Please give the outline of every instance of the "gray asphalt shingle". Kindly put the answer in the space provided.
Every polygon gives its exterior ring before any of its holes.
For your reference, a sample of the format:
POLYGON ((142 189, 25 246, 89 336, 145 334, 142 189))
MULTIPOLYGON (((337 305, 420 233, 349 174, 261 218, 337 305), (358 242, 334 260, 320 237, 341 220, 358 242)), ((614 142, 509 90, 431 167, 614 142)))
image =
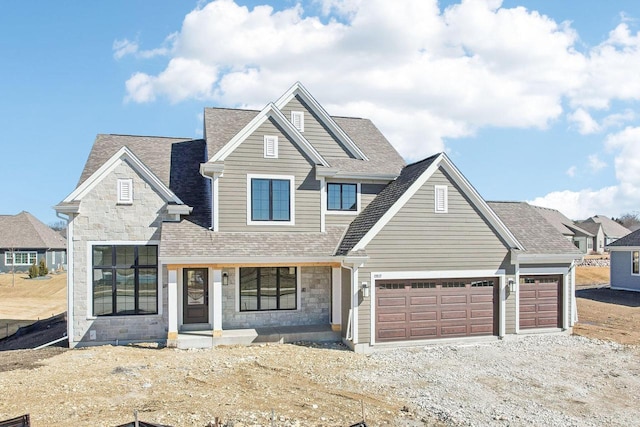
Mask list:
POLYGON ((66 240, 57 232, 53 230, 26 211, 24 211, 16 215, 0 215, 0 248, 47 249, 66 249, 66 240))

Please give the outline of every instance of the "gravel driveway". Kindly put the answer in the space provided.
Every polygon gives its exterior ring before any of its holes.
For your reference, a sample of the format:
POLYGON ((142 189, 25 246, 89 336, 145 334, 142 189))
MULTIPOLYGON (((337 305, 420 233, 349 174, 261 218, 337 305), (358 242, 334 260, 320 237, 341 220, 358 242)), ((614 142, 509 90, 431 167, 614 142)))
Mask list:
POLYGON ((434 346, 400 349, 372 354, 370 358, 376 369, 360 373, 360 378, 375 384, 381 392, 391 389, 408 401, 411 409, 418 413, 424 411, 449 425, 485 426, 489 425, 512 426, 625 426, 640 425, 640 348, 566 335, 541 335, 476 345, 460 346, 434 346))

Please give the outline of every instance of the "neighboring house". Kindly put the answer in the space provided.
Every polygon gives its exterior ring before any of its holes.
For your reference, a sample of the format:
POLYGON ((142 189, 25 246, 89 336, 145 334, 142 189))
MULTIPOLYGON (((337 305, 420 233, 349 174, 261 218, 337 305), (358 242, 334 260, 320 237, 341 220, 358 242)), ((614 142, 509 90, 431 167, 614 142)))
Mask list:
POLYGON ((605 216, 600 215, 596 215, 585 220, 578 222, 578 225, 583 228, 588 229, 588 224, 601 224, 604 241, 604 247, 631 233, 631 231, 622 225, 611 219, 605 216))
POLYGON ((27 212, 24 211, 15 215, 0 215, 0 272, 5 272, 17 271, 26 272, 33 263, 39 263, 41 259, 45 260, 49 270, 58 270, 66 268, 66 240, 58 233, 27 212))
POLYGON ((611 289, 636 291, 640 291, 640 230, 637 230, 609 244, 606 248, 610 251, 610 283, 611 289))
POLYGON ((605 239, 604 228, 601 223, 593 222, 578 222, 577 224, 581 230, 584 230, 592 234, 593 236, 590 243, 591 248, 592 248, 590 252, 593 252, 601 254, 604 252, 605 246, 605 239))
POLYGON ((587 254, 595 250, 594 247, 594 240, 597 236, 578 225, 558 211, 554 209, 536 206, 533 206, 541 215, 563 235, 577 247, 582 253, 587 254))
POLYGON ((570 330, 574 321, 574 261, 582 255, 526 203, 488 205, 443 152, 408 166, 370 120, 330 116, 299 82, 261 111, 205 108, 203 140, 116 135, 98 135, 76 188, 55 209, 69 216, 69 340, 71 346, 153 340, 181 347, 202 346, 189 338, 205 337, 207 346, 228 342, 235 337, 275 334, 283 341, 308 330, 340 339, 356 351, 440 338, 497 337, 524 332, 570 330))

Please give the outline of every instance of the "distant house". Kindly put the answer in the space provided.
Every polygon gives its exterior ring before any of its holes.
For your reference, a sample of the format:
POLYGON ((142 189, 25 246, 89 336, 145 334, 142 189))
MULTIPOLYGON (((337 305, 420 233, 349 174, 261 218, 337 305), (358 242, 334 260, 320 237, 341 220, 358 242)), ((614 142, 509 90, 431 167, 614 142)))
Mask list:
POLYGON ((66 268, 66 240, 57 232, 53 230, 29 213, 24 211, 16 215, 0 215, 0 272, 25 271, 34 263, 39 263, 41 259, 45 259, 48 269, 55 269, 66 268))
POLYGON ((579 222, 579 227, 583 230, 587 231, 593 234, 591 241, 592 252, 603 253, 605 246, 605 241, 604 228, 601 223, 595 222, 579 222))
POLYGON ((640 291, 640 230, 637 230, 617 240, 606 247, 611 252, 610 267, 610 283, 612 289, 638 291, 640 291))
POLYGON ((632 232, 630 230, 613 220, 605 216, 600 215, 596 215, 578 223, 579 227, 589 230, 591 226, 589 224, 601 224, 604 241, 604 246, 608 245, 625 236, 632 232))
POLYGON ((581 226, 577 225, 558 210, 536 206, 533 206, 538 212, 562 234, 576 246, 581 252, 586 254, 596 250, 597 253, 597 243, 594 247, 594 242, 597 238, 597 233, 595 234, 589 231, 581 226))

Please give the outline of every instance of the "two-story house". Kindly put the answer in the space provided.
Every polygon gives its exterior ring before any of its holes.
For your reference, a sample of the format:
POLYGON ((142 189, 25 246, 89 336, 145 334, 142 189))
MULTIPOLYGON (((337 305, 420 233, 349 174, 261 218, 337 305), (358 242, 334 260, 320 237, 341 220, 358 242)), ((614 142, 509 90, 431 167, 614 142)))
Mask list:
POLYGON ((573 266, 580 253, 527 204, 508 203, 489 206, 443 152, 408 166, 379 130, 367 119, 330 116, 299 82, 260 111, 217 108, 205 108, 203 140, 116 135, 98 135, 75 190, 54 209, 69 216, 69 259, 68 330, 70 346, 154 340, 181 347, 265 339, 341 339, 352 348, 364 352, 376 346, 452 337, 500 337, 533 329, 555 331, 571 329, 574 317, 573 266))

